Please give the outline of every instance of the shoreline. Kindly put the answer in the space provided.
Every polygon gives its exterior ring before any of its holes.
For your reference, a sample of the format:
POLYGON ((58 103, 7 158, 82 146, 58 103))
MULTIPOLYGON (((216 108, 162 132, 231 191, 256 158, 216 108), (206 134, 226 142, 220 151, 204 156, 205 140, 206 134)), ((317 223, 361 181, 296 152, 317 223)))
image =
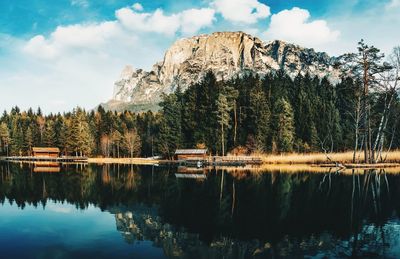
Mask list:
MULTIPOLYGON (((255 157, 260 158, 261 163, 259 166, 265 167, 266 166, 290 166, 305 165, 313 167, 328 168, 364 169, 400 168, 400 149, 386 153, 384 153, 385 161, 372 164, 358 163, 353 163, 352 159, 353 157, 353 151, 329 154, 319 153, 292 153, 275 155, 277 154, 254 154, 247 156, 238 156, 241 157, 255 157)), ((113 158, 93 157, 89 157, 86 163, 93 164, 122 164, 145 165, 172 164, 176 164, 178 161, 161 159, 145 158, 113 158)), ((357 154, 358 161, 362 161, 362 154, 357 154)), ((0 157, 0 161, 6 161, 5 157, 0 157)))
POLYGON ((333 165, 337 166, 344 165, 348 165, 348 167, 360 167, 364 166, 366 167, 388 165, 400 164, 400 150, 393 150, 395 151, 385 152, 381 156, 386 159, 383 162, 378 160, 377 163, 371 164, 366 164, 362 162, 363 158, 363 154, 359 153, 356 154, 356 158, 357 162, 353 164, 353 151, 326 154, 324 153, 293 153, 274 155, 276 154, 254 154, 255 156, 259 156, 264 164, 283 164, 287 165, 294 164, 299 164, 322 165, 320 166, 329 165, 333 165))
POLYGON ((160 160, 153 159, 149 158, 88 158, 88 163, 91 164, 124 164, 143 165, 152 165, 159 164, 160 160))
MULTIPOLYGON (((322 153, 309 153, 301 154, 295 153, 275 155, 271 154, 257 154, 249 155, 249 157, 259 157, 261 161, 260 167, 269 167, 283 166, 287 167, 306 166, 320 168, 331 168, 354 169, 372 169, 395 168, 400 168, 400 151, 396 150, 385 154, 386 158, 387 158, 385 162, 378 162, 374 164, 356 163, 352 163, 353 151, 328 154, 329 158, 333 161, 329 161, 326 154, 322 153)), ((143 165, 166 164, 176 164, 178 161, 170 160, 159 160, 148 158, 89 158, 87 163, 106 164, 130 164, 143 165)), ((357 159, 361 160, 362 158, 359 154, 357 159)))

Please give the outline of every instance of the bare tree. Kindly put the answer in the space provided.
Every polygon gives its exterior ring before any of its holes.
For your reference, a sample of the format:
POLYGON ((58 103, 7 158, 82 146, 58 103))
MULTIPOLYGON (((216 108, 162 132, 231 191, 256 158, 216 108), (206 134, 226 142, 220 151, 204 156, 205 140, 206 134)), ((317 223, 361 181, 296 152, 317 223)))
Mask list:
POLYGON ((106 135, 102 135, 100 140, 101 148, 103 155, 103 156, 108 157, 110 156, 110 140, 109 136, 105 134, 106 135))
POLYGON ((125 131, 124 134, 124 142, 125 146, 129 151, 131 159, 132 157, 133 159, 134 155, 137 155, 140 150, 141 146, 141 141, 136 129, 131 129, 133 130, 125 131))
POLYGON ((37 118, 37 123, 39 127, 40 137, 40 143, 43 144, 43 136, 45 128, 46 122, 44 117, 40 115, 37 118))
POLYGON ((389 58, 387 66, 392 68, 384 71, 380 75, 379 86, 379 90, 383 92, 384 96, 384 109, 382 113, 375 140, 373 148, 374 160, 377 160, 379 157, 382 161, 382 155, 386 130, 390 116, 392 106, 393 102, 396 97, 399 90, 400 84, 400 46, 394 48, 389 58))

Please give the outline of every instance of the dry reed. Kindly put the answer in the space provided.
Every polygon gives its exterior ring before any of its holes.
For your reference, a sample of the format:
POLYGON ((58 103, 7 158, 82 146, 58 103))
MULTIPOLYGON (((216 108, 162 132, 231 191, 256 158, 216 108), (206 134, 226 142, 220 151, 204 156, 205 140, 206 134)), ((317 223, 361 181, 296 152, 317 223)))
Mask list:
MULTIPOLYGON (((261 158, 263 163, 270 164, 330 164, 336 162, 344 164, 348 163, 352 163, 353 157, 353 151, 347 152, 326 154, 322 153, 307 153, 303 154, 295 153, 274 155, 266 154, 256 154, 261 158)), ((400 150, 395 150, 397 151, 385 152, 382 154, 382 158, 385 159, 384 163, 400 163, 400 150)), ((357 153, 356 158, 357 161, 362 161, 364 157, 362 153, 357 153)), ((377 162, 381 163, 380 161, 377 162)))

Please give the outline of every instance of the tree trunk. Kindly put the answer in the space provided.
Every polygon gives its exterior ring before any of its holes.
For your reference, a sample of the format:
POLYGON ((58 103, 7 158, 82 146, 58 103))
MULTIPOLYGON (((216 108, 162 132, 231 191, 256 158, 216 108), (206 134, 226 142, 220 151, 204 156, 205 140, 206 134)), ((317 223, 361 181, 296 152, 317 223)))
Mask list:
POLYGON ((353 163, 357 162, 356 161, 356 155, 358 148, 359 129, 360 115, 360 97, 358 97, 356 111, 355 131, 355 143, 353 155, 353 163))
MULTIPOLYGON (((385 132, 387 125, 389 117, 389 114, 394 94, 392 94, 389 100, 387 105, 385 105, 385 108, 383 113, 381 119, 379 126, 377 135, 375 141, 373 149, 375 151, 373 152, 378 151, 378 152, 383 149, 384 132, 385 132)), ((376 160, 375 158, 374 156, 374 160, 376 160)))
POLYGON ((368 86, 369 88, 368 81, 368 63, 367 58, 365 52, 363 55, 363 69, 364 67, 363 74, 363 110, 364 118, 363 122, 364 134, 365 137, 364 142, 364 162, 369 164, 370 160, 370 130, 369 119, 370 121, 369 115, 370 117, 369 110, 369 104, 368 99, 369 91, 368 86))
POLYGON ((234 146, 236 146, 237 132, 237 114, 236 103, 234 103, 234 146))
POLYGON ((374 163, 374 153, 372 149, 372 139, 371 128, 370 113, 370 109, 368 106, 368 152, 369 150, 368 154, 369 158, 368 163, 374 163))

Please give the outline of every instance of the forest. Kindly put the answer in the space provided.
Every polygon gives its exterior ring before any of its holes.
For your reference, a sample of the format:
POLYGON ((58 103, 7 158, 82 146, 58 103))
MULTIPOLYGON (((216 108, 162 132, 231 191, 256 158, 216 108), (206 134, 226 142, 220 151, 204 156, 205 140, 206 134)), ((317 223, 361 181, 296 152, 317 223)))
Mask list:
POLYGON ((400 134, 399 130, 400 102, 398 94, 400 59, 400 48, 395 48, 388 59, 377 49, 360 41, 357 52, 343 55, 338 63, 342 71, 339 82, 332 82, 328 79, 299 74, 292 79, 283 71, 272 72, 262 77, 249 71, 228 81, 217 81, 213 72, 207 72, 201 81, 188 87, 184 92, 178 84, 174 93, 162 96, 159 113, 150 112, 135 113, 128 111, 118 113, 104 110, 101 106, 94 110, 86 111, 78 107, 70 112, 44 115, 40 109, 24 111, 15 106, 9 113, 4 112, 0 119, 0 155, 29 155, 32 146, 58 146, 64 154, 112 157, 161 156, 171 158, 176 148, 208 148, 211 154, 225 155, 229 153, 238 154, 295 152, 333 152, 355 150, 364 153, 365 162, 375 162, 383 150, 400 148, 400 134))

